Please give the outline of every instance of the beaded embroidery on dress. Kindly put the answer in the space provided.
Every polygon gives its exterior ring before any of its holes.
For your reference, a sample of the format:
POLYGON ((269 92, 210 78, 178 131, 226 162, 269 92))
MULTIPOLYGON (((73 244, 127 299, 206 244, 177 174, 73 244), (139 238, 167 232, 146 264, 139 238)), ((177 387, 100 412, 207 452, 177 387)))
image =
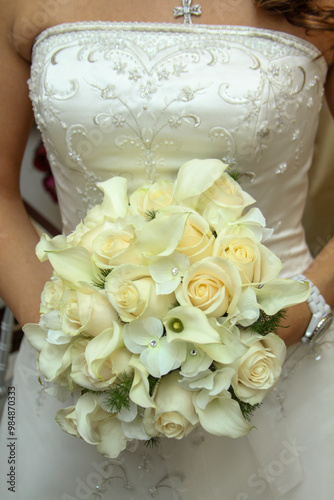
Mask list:
MULTIPOLYGON (((314 139, 327 67, 317 49, 311 44, 291 35, 256 28, 91 22, 59 25, 44 31, 35 42, 29 87, 37 123, 42 133, 56 181, 65 233, 70 232, 84 215, 101 197, 95 183, 114 175, 127 177, 130 192, 144 182, 153 182, 160 178, 174 178, 179 167, 190 158, 220 158, 240 171, 242 186, 254 197, 274 232, 267 244, 284 261, 283 275, 289 277, 303 271, 311 260, 305 241, 301 221, 307 190, 307 173, 312 159, 314 139)), ((41 391, 34 366, 35 354, 24 342, 20 353, 15 378, 18 395, 19 476, 16 499, 34 500, 42 495, 51 500, 89 499, 144 500, 155 498, 162 500, 253 500, 330 498, 333 490, 334 434, 333 329, 315 354, 304 345, 290 348, 282 381, 255 416, 255 426, 248 439, 230 440, 198 432, 180 441, 164 440, 158 449, 148 449, 134 443, 116 460, 109 461, 98 455, 93 447, 60 431, 53 419, 59 404, 41 391), (314 456, 323 458, 313 463, 314 456)), ((6 452, 1 450, 1 468, 6 471, 6 452)), ((6 485, 0 487, 2 498, 9 498, 6 485)))

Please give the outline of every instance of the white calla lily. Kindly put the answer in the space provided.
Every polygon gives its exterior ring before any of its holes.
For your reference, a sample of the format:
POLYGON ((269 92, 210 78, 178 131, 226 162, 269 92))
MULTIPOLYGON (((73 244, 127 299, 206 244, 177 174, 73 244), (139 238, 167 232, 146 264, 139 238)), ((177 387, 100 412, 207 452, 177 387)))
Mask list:
POLYGON ((217 179, 221 176, 228 166, 219 160, 217 159, 194 159, 183 164, 178 172, 177 179, 174 185, 174 196, 177 201, 181 203, 188 199, 199 196, 202 193, 211 187, 217 179))
POLYGON ((76 415, 75 406, 71 406, 69 407, 60 409, 57 413, 55 419, 62 431, 75 436, 79 438, 80 436, 77 429, 77 420, 76 415))
POLYGON ((83 282, 90 284, 98 280, 99 272, 98 268, 93 262, 91 257, 87 250, 81 247, 73 247, 75 248, 70 248, 60 251, 48 251, 47 254, 49 260, 57 275, 65 281, 69 282, 74 286, 79 288, 83 282))
POLYGON ((127 181, 125 178, 116 176, 104 182, 97 183, 97 187, 103 191, 104 195, 103 201, 101 205, 101 209, 104 214, 108 217, 112 219, 116 219, 120 217, 125 217, 128 212, 127 187, 127 181))
POLYGON ((220 342, 215 344, 211 343, 201 345, 202 350, 214 361, 225 364, 233 363, 237 359, 244 355, 248 351, 248 347, 240 340, 240 336, 237 336, 224 326, 219 324, 213 317, 209 321, 211 325, 216 329, 220 336, 220 342))
POLYGON ((262 242, 273 234, 273 230, 265 227, 265 219, 260 209, 256 207, 252 207, 242 216, 234 223, 230 224, 228 229, 235 227, 241 227, 250 230, 257 239, 262 242))
POLYGON ((250 431, 252 427, 244 418, 241 412, 239 404, 231 398, 231 394, 227 391, 223 391, 217 396, 210 396, 207 404, 204 410, 196 404, 196 395, 194 395, 194 406, 199 418, 200 423, 205 430, 210 433, 217 436, 223 436, 233 438, 238 438, 246 435, 250 431))
POLYGON ((146 408, 152 407, 153 408, 156 406, 153 399, 150 395, 150 387, 148 379, 149 373, 141 362, 140 363, 139 356, 133 355, 129 363, 129 367, 134 369, 134 376, 131 389, 129 395, 131 400, 139 406, 146 408))
POLYGON ((274 279, 260 288, 254 288, 259 306, 266 314, 273 315, 282 309, 298 304, 307 300, 310 292, 310 287, 308 282, 298 282, 294 280, 284 279, 274 279))
POLYGON ((41 351, 39 355, 39 368, 42 374, 47 381, 52 381, 62 374, 66 370, 70 367, 71 363, 71 357, 70 350, 71 344, 51 344, 46 342, 41 351))
POLYGON ((26 323, 22 329, 29 343, 36 351, 40 352, 46 342, 47 335, 47 331, 38 324, 30 323, 26 323))
POLYGON ((39 242, 36 247, 36 254, 40 261, 46 261, 48 258, 48 252, 56 252, 65 250, 73 246, 68 242, 66 237, 63 235, 58 235, 52 238, 46 234, 42 234, 39 242))
POLYGON ((145 258, 149 259, 158 256, 167 256, 174 252, 184 232, 185 225, 190 213, 182 211, 178 212, 162 214, 148 222, 137 234, 137 241, 136 246, 137 252, 145 258))
POLYGON ((195 344, 213 344, 221 342, 220 336, 216 329, 212 327, 206 315, 199 308, 188 306, 180 306, 170 310, 166 315, 163 321, 166 329, 168 342, 189 342, 195 344))

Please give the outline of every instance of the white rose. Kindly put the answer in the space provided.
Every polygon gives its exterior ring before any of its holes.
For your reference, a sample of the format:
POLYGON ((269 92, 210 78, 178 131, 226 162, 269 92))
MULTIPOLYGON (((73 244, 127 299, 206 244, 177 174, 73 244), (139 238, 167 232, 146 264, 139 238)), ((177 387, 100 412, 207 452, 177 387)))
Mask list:
POLYGON ((232 385, 236 394, 241 400, 253 404, 261 403, 265 397, 275 386, 279 379, 286 352, 286 348, 282 339, 273 333, 263 336, 245 331, 241 333, 241 339, 249 348, 248 352, 232 366, 237 370, 232 379, 232 385))
POLYGON ((132 354, 124 347, 121 328, 115 321, 112 326, 90 340, 84 339, 74 343, 71 348, 71 357, 72 361, 71 374, 71 378, 80 386, 95 391, 103 390, 112 385, 118 376, 125 372, 131 372, 128 367, 132 354))
POLYGON ((116 458, 119 454, 126 446, 127 440, 122 430, 122 422, 114 415, 104 410, 99 404, 99 398, 91 393, 86 393, 78 399, 75 409, 75 413, 77 424, 77 430, 79 434, 87 443, 97 445, 97 451, 102 455, 111 458, 116 458))
POLYGON ((45 313, 50 310, 53 310, 59 308, 60 302, 64 292, 64 285, 62 280, 56 277, 46 282, 41 296, 41 305, 40 312, 45 313))
POLYGON ((196 263, 189 267, 184 276, 182 284, 176 289, 175 293, 177 300, 181 306, 191 305, 198 308, 203 311, 206 315, 218 318, 222 316, 226 313, 233 313, 241 294, 241 279, 239 271, 233 262, 218 257, 209 257, 200 262, 196 263))
POLYGON ((112 271, 107 277, 105 285, 106 296, 123 321, 128 322, 141 317, 148 317, 150 316, 163 317, 171 306, 175 299, 174 294, 162 295, 157 295, 155 283, 150 275, 149 270, 146 266, 140 266, 129 264, 124 264, 112 271))
POLYGON ((198 210, 205 218, 211 222, 216 229, 228 222, 233 222, 241 216, 245 208, 246 207, 255 202, 255 201, 249 194, 242 190, 239 184, 226 173, 223 173, 219 179, 207 190, 203 194, 199 200, 198 205, 198 210))
POLYGON ((92 245, 93 251, 93 259, 98 266, 102 268, 110 268, 130 262, 133 264, 141 264, 140 260, 134 248, 135 235, 133 227, 127 224, 119 222, 114 224, 106 224, 104 230, 101 230, 94 240, 92 245))
POLYGON ((157 385, 157 390, 153 397, 157 408, 146 408, 144 415, 144 427, 148 435, 152 436, 161 435, 171 438, 181 439, 189 434, 197 425, 199 420, 192 403, 193 393, 182 388, 179 383, 179 373, 174 371, 168 375, 164 376, 157 385))
POLYGON ((176 249, 179 252, 188 256, 190 263, 194 263, 212 255, 213 246, 215 239, 210 229, 208 222, 196 212, 192 212, 186 222, 183 235, 176 249))
POLYGON ((66 334, 72 335, 76 335, 82 332, 90 336, 95 337, 111 325, 113 321, 117 320, 117 314, 103 293, 87 288, 85 293, 68 289, 63 295, 61 309, 63 321, 63 329, 66 334))
POLYGON ((217 238, 214 246, 213 255, 226 258, 233 262, 239 269, 243 283, 262 283, 276 278, 282 266, 280 259, 274 255, 271 251, 254 238, 250 238, 250 231, 240 231, 238 235, 230 234, 220 233, 217 238))
POLYGON ((158 210, 171 204, 173 197, 173 183, 167 180, 163 180, 156 183, 150 186, 145 186, 138 189, 131 195, 130 200, 130 207, 134 214, 139 214, 144 216, 147 211, 154 210, 158 210))

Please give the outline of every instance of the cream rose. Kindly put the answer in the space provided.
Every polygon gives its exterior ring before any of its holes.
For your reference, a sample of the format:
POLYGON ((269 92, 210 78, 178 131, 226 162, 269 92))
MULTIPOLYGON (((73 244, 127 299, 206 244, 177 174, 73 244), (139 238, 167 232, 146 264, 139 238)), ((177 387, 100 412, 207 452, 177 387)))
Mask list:
POLYGON ((239 235, 220 233, 216 239, 213 251, 213 255, 226 258, 233 262, 239 269, 243 283, 262 283, 270 280, 276 278, 282 266, 280 259, 274 255, 271 251, 259 242, 256 238, 252 238, 248 235, 251 231, 241 231, 239 235))
POLYGON ((87 443, 97 445, 97 451, 102 455, 111 458, 116 458, 119 454, 126 446, 127 440, 122 429, 122 422, 113 414, 106 411, 100 406, 98 397, 91 393, 86 393, 79 398, 76 404, 75 411, 75 416, 72 417, 74 422, 76 417, 77 432, 87 443))
POLYGON ((97 235, 93 242, 93 253, 92 257, 94 262, 101 268, 110 268, 130 262, 133 264, 141 264, 140 260, 134 249, 135 236, 133 227, 127 224, 120 224, 116 223, 106 225, 106 228, 97 235))
POLYGON ((130 196, 130 208, 134 214, 139 214, 144 216, 147 211, 152 210, 158 210, 171 204, 173 197, 173 183, 167 180, 162 180, 150 186, 145 186, 138 189, 130 196))
POLYGON ((177 251, 188 256, 190 263, 194 263, 212 255, 213 246, 215 239, 206 220, 197 213, 193 211, 187 219, 182 238, 178 244, 176 251, 177 251))
POLYGON ((151 436, 163 435, 169 438, 181 439, 189 434, 197 425, 199 420, 194 408, 192 401, 194 392, 183 389, 179 383, 179 373, 175 371, 168 375, 164 376, 157 385, 157 390, 153 397, 157 408, 146 408, 143 422, 146 433, 151 436))
POLYGON ((109 274, 106 280, 105 287, 106 294, 108 299, 123 321, 129 322, 140 317, 148 317, 150 316, 163 317, 171 306, 175 299, 174 294, 162 295, 157 295, 155 283, 151 277, 148 267, 129 264, 124 264, 119 266, 109 274))
POLYGON ((215 228, 222 226, 226 223, 234 221, 241 216, 245 208, 255 202, 255 201, 249 194, 242 190, 239 184, 226 173, 223 173, 219 179, 207 190, 203 193, 198 202, 198 211, 208 220, 213 224, 215 228))
POLYGON ((95 391, 100 391, 106 389, 113 384, 117 377, 122 373, 127 372, 131 372, 128 367, 132 354, 125 348, 123 343, 121 326, 114 322, 111 326, 94 338, 89 341, 84 339, 74 343, 71 348, 71 357, 72 361, 71 372, 71 378, 80 386, 95 391))
POLYGON ((236 394, 241 400, 253 404, 261 403, 265 397, 275 386, 279 379, 286 352, 286 348, 283 340, 273 333, 263 336, 245 331, 241 333, 241 339, 249 348, 248 352, 232 366, 237 370, 232 379, 232 386, 236 394))
POLYGON ((46 282, 41 296, 41 305, 40 312, 45 313, 50 310, 59 309, 60 302, 64 292, 64 285, 62 280, 56 277, 46 282))
POLYGON ((75 406, 71 406, 69 407, 60 409, 57 412, 55 419, 62 431, 75 436, 79 438, 80 436, 77 429, 77 421, 75 409, 75 406))
POLYGON ((82 332, 90 336, 94 337, 98 335, 104 330, 110 326, 113 321, 117 319, 117 314, 115 310, 111 305, 103 293, 86 288, 85 293, 73 290, 67 290, 64 294, 62 298, 61 310, 63 322, 63 329, 66 334, 71 335, 76 335, 82 332))
POLYGON ((218 257, 209 257, 200 262, 196 263, 189 267, 184 276, 183 283, 179 286, 175 292, 177 300, 181 306, 185 306, 190 305, 198 308, 204 312, 207 316, 220 317, 227 313, 233 313, 241 294, 241 278, 238 268, 231 262, 225 259, 218 257))

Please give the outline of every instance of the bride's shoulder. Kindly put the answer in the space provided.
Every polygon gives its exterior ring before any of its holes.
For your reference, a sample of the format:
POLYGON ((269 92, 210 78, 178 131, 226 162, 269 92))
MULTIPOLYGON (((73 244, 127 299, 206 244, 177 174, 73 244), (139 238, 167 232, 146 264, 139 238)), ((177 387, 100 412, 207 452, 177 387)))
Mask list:
MULTIPOLYGON (((11 0, 9 3, 8 0, 0 0, 0 9, 1 13, 0 30, 1 43, 10 43, 11 47, 21 56, 28 61, 30 60, 30 51, 35 38, 41 29, 40 26, 47 21, 47 15, 43 6, 40 0, 11 0)), ((47 0, 43 5, 53 3, 47 0)))
POLYGON ((24 59, 29 62, 31 57, 31 50, 36 37, 44 30, 49 27, 62 21, 62 17, 69 11, 73 11, 74 5, 72 2, 60 0, 56 1, 52 0, 0 0, 0 9, 1 15, 0 28, 1 32, 0 36, 7 39, 18 54, 24 59))

